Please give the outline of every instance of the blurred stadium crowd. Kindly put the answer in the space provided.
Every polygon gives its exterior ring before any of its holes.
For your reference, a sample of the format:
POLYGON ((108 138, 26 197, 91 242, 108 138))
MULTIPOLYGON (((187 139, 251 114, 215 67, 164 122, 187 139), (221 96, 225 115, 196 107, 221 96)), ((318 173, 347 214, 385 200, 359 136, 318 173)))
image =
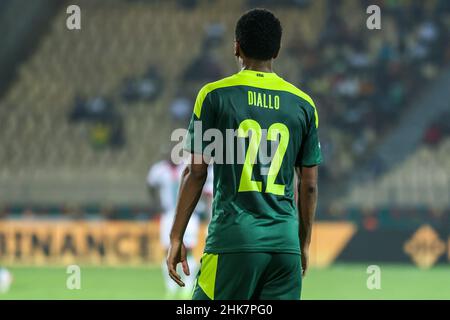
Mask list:
MULTIPOLYGON (((59 10, 42 33, 36 46, 28 49, 29 55, 17 65, 16 75, 9 82, 0 99, 0 164, 0 214, 68 212, 74 216, 101 215, 109 218, 146 217, 149 212, 144 183, 148 167, 160 158, 160 152, 168 143, 173 128, 185 127, 190 117, 196 93, 203 84, 235 72, 236 66, 232 53, 234 22, 247 7, 266 6, 274 10, 282 20, 285 33, 282 51, 275 71, 311 95, 319 109, 321 142, 324 155, 324 163, 320 172, 321 197, 319 217, 360 219, 367 216, 392 223, 407 216, 411 221, 426 220, 436 223, 448 223, 450 204, 450 111, 448 99, 443 107, 417 104, 441 79, 450 73, 450 2, 445 0, 425 1, 323 1, 205 0, 165 1, 159 0, 109 1, 106 11, 102 0, 76 1, 82 9, 82 30, 70 31, 65 28, 66 10, 59 10), (420 140, 414 141, 414 151, 408 152, 390 148, 391 153, 403 152, 404 159, 398 163, 388 163, 379 156, 384 144, 405 124, 411 130, 420 130, 420 140), (377 3, 382 9, 382 30, 366 29, 366 7, 377 3), (419 128, 405 120, 418 108, 430 115, 419 128)), ((449 92, 441 92, 443 100, 449 92)))

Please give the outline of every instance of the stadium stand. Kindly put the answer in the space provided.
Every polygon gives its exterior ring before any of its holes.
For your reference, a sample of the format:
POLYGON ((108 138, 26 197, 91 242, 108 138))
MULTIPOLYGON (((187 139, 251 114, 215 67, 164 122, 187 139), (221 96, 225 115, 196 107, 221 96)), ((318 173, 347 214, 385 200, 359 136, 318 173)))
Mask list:
MULTIPOLYGON (((81 31, 68 31, 65 27, 65 11, 56 17, 49 32, 43 38, 34 55, 20 67, 19 74, 0 103, 1 116, 6 125, 1 127, 0 140, 3 150, 1 160, 2 194, 11 202, 57 202, 61 201, 86 202, 142 203, 146 202, 144 183, 144 178, 149 165, 157 159, 162 142, 168 140, 172 128, 167 111, 182 72, 200 51, 205 27, 211 22, 232 26, 242 9, 242 2, 216 1, 212 11, 205 1, 191 11, 179 10, 174 1, 134 2, 114 1, 106 13, 97 1, 79 1, 83 11, 83 23, 81 31), (91 98, 104 95, 116 101, 118 112, 123 116, 126 144, 122 149, 99 151, 93 148, 86 137, 91 129, 89 123, 70 124, 67 120, 74 98, 79 95, 91 98), (120 101, 118 94, 123 78, 142 74, 151 65, 158 66, 166 84, 160 98, 151 103, 137 102, 131 107, 120 101), (94 191, 87 190, 86 186, 94 186, 94 191)), ((225 42, 219 47, 220 59, 229 62, 223 66, 227 74, 234 72, 230 42, 225 42)), ((232 39, 232 29, 227 28, 226 39, 232 39)), ((284 14, 294 16, 288 9, 284 9, 284 14)), ((285 65, 284 70, 293 70, 290 65, 285 65)), ((285 19, 295 25, 295 19, 285 19)), ((197 91, 200 84, 194 84, 197 91)), ((301 22, 307 24, 307 18, 301 22)))
POLYGON ((418 148, 408 159, 374 181, 370 181, 364 185, 359 185, 353 189, 349 195, 344 199, 342 205, 346 207, 352 206, 373 208, 379 206, 393 206, 410 208, 421 207, 428 207, 442 209, 450 207, 450 159, 448 156, 450 153, 450 137, 435 146, 424 145, 418 148))
MULTIPOLYGON (((163 143, 169 139, 172 128, 181 125, 173 120, 170 107, 178 94, 184 94, 191 102, 204 80, 185 81, 184 73, 194 61, 205 54, 204 44, 208 30, 223 30, 223 35, 210 54, 220 63, 219 69, 224 75, 236 72, 236 64, 231 53, 234 22, 249 5, 256 5, 258 1, 198 1, 187 10, 181 10, 178 1, 111 1, 106 12, 100 0, 76 1, 82 9, 82 30, 69 31, 65 27, 66 12, 61 10, 29 59, 20 65, 17 77, 12 81, 0 102, 0 117, 5 125, 0 126, 0 188, 2 205, 9 203, 62 203, 77 204, 96 203, 112 205, 147 205, 144 183, 147 168, 159 158, 163 143), (110 134, 109 128, 88 121, 70 122, 69 117, 78 96, 88 100, 102 98, 111 101, 123 135, 123 145, 117 148, 99 147, 110 134), (122 96, 124 81, 141 77, 151 67, 156 69, 162 80, 161 93, 152 101, 125 101, 122 96)), ((283 49, 275 71, 313 96, 319 109, 321 137, 325 161, 320 174, 325 193, 321 200, 326 206, 336 183, 350 178, 353 171, 395 126, 414 100, 433 82, 450 59, 449 30, 449 9, 445 1, 384 3, 383 30, 368 30, 365 26, 365 2, 348 0, 344 1, 304 1, 300 7, 289 3, 270 6, 283 22, 285 32, 283 49), (344 19, 344 15, 352 15, 355 19, 344 19)), ((362 194, 372 197, 370 204, 409 203, 410 194, 421 195, 414 203, 441 206, 448 205, 448 196, 437 200, 421 191, 426 187, 417 181, 427 173, 416 168, 427 157, 436 158, 436 166, 441 164, 434 152, 442 156, 449 150, 444 142, 437 152, 423 146, 408 160, 370 186, 356 189, 338 203, 358 205, 362 194), (406 176, 409 169, 417 169, 417 175, 410 175, 412 192, 392 199, 392 193, 378 196, 379 185, 386 185, 395 190, 395 184, 406 176)), ((448 185, 437 172, 427 185, 436 188, 448 185)))

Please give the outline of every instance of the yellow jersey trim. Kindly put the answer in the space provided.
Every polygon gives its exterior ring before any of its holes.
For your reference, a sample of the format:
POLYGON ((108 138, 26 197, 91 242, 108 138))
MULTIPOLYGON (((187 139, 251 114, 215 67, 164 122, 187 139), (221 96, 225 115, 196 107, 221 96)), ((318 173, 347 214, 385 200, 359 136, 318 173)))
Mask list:
POLYGON ((209 83, 202 87, 197 96, 194 108, 194 114, 199 118, 200 118, 204 100, 209 93, 217 89, 222 88, 236 86, 248 86, 262 89, 273 90, 288 92, 295 95, 308 102, 313 107, 315 116, 315 122, 316 128, 318 128, 319 120, 316 107, 310 96, 290 83, 281 78, 274 73, 261 72, 250 70, 243 70, 236 74, 218 81, 209 83))

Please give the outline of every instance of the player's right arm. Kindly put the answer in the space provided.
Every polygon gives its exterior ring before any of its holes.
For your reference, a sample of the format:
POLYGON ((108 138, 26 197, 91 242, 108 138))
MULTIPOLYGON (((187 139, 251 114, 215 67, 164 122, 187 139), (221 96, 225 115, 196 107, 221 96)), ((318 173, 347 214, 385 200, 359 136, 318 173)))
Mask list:
POLYGON ((317 184, 318 176, 318 166, 321 162, 322 158, 318 136, 318 115, 312 99, 305 110, 308 120, 304 129, 305 134, 302 140, 302 145, 296 161, 296 170, 298 178, 298 199, 299 221, 299 233, 303 275, 304 276, 308 268, 309 248, 311 240, 312 228, 317 205, 318 193, 318 188, 317 184))
POLYGON ((308 267, 309 249, 315 213, 317 205, 318 193, 317 179, 318 175, 318 169, 316 165, 311 167, 306 167, 296 168, 298 179, 298 189, 299 195, 298 199, 299 221, 299 233, 301 250, 302 266, 303 274, 304 276, 308 267))

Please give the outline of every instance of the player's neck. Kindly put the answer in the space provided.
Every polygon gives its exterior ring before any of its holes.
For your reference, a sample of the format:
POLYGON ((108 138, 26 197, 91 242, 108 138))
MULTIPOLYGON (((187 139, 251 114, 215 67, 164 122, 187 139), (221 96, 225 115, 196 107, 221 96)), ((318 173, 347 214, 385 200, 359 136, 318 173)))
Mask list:
POLYGON ((272 60, 265 61, 250 59, 245 59, 243 60, 242 61, 242 70, 249 70, 263 72, 271 73, 273 72, 272 65, 272 60))

